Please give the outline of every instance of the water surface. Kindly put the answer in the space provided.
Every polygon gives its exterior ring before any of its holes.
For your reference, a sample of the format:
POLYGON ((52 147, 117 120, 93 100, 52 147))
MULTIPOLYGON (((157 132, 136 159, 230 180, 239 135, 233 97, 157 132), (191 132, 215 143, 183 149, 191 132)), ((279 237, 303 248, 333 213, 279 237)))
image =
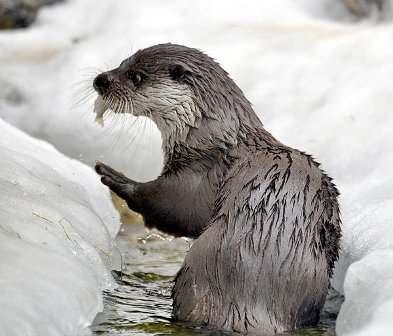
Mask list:
MULTIPOLYGON (((220 332, 203 328, 198 326, 172 322, 171 317, 172 301, 170 295, 174 277, 176 273, 181 266, 185 255, 191 244, 190 240, 165 237, 157 233, 149 233, 134 232, 130 234, 120 234, 117 240, 118 247, 122 255, 122 260, 123 267, 122 271, 113 271, 114 278, 118 284, 117 288, 109 292, 104 292, 104 312, 98 315, 92 327, 93 335, 110 336, 160 335, 195 336, 221 335, 236 336, 240 334, 226 332, 220 332)), ((334 335, 334 317, 325 313, 319 326, 297 331, 287 336, 329 336, 334 335)))

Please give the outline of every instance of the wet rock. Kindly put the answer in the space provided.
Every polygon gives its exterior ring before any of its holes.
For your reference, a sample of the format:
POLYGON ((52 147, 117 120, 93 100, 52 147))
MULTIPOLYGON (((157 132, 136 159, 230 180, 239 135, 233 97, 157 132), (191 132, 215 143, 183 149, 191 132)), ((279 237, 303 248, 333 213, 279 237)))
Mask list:
POLYGON ((0 90, 0 107, 2 103, 3 103, 11 105, 20 105, 24 103, 25 99, 24 95, 22 93, 17 87, 6 81, 0 78, 0 86, 3 90, 0 90))
POLYGON ((39 9, 43 6, 50 5, 64 0, 0 0, 0 29, 5 29, 24 28, 30 26, 34 21, 37 15, 39 9))
POLYGON ((369 17, 386 18, 391 16, 391 0, 343 0, 345 6, 349 9, 351 13, 360 18, 369 17))
POLYGON ((129 209, 126 202, 114 193, 112 191, 111 194, 113 204, 119 213, 120 215, 122 224, 129 225, 139 225, 137 224, 143 225, 143 219, 141 215, 129 209))

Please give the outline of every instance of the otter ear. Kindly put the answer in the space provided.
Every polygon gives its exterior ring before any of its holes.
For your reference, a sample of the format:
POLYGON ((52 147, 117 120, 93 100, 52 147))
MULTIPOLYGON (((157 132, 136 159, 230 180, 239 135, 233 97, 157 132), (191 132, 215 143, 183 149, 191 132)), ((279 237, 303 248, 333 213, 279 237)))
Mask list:
POLYGON ((172 79, 175 80, 181 81, 185 79, 187 75, 191 74, 191 70, 187 67, 185 65, 179 64, 173 64, 169 66, 169 73, 172 79))

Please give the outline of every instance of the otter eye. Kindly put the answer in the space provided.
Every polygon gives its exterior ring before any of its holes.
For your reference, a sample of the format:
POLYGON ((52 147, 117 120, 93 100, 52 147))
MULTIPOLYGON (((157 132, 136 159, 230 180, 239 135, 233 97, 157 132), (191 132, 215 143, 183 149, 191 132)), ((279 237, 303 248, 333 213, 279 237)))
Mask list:
POLYGON ((126 74, 129 79, 132 80, 133 84, 136 86, 140 86, 143 80, 143 76, 139 73, 138 72, 128 71, 126 74))
POLYGON ((170 75, 173 80, 181 81, 185 80, 186 76, 191 74, 191 72, 186 66, 179 64, 174 64, 170 65, 168 70, 170 75))

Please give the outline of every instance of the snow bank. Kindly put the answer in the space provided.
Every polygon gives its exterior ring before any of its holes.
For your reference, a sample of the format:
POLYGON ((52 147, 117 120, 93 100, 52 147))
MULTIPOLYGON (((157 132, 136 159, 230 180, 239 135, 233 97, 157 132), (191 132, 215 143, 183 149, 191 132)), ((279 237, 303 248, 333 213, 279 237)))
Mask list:
POLYGON ((387 250, 379 250, 371 253, 359 261, 351 265, 347 273, 344 287, 346 296, 346 299, 342 306, 337 322, 336 328, 338 335, 363 336, 384 336, 392 334, 393 294, 392 290, 393 286, 393 249, 387 250))
POLYGON ((393 140, 391 107, 393 103, 393 25, 375 25, 370 22, 347 24, 337 21, 336 17, 350 18, 339 1, 290 0, 274 1, 198 1, 193 3, 177 0, 164 2, 157 0, 136 2, 113 0, 91 1, 85 0, 71 1, 66 5, 45 10, 39 18, 37 25, 26 33, 0 33, 0 78, 8 89, 4 95, 0 116, 33 135, 46 139, 68 155, 91 164, 98 158, 137 179, 153 178, 161 169, 160 138, 155 126, 142 120, 133 125, 131 118, 107 121, 103 130, 93 123, 92 99, 79 103, 73 92, 83 97, 90 93, 91 80, 99 70, 113 67, 135 50, 152 44, 171 41, 201 48, 220 61, 246 93, 269 130, 285 143, 312 153, 335 180, 342 194, 341 203, 344 233, 341 258, 332 285, 346 295, 346 301, 339 316, 337 327, 338 336, 367 331, 370 336, 393 332, 393 320, 385 319, 390 295, 388 263, 393 261, 390 254, 393 250, 392 219, 393 183, 391 168, 393 164, 393 140), (380 280, 367 287, 374 275, 380 280), (74 84, 86 78, 80 87, 74 84))
POLYGON ((84 332, 102 306, 101 290, 113 285, 107 266, 114 266, 112 239, 117 232, 119 225, 118 215, 111 205, 108 191, 102 186, 92 169, 59 153, 50 145, 32 138, 17 130, 0 120, 0 154, 1 158, 0 179, 0 285, 1 289, 0 302, 1 309, 0 320, 1 335, 79 335, 84 332))

